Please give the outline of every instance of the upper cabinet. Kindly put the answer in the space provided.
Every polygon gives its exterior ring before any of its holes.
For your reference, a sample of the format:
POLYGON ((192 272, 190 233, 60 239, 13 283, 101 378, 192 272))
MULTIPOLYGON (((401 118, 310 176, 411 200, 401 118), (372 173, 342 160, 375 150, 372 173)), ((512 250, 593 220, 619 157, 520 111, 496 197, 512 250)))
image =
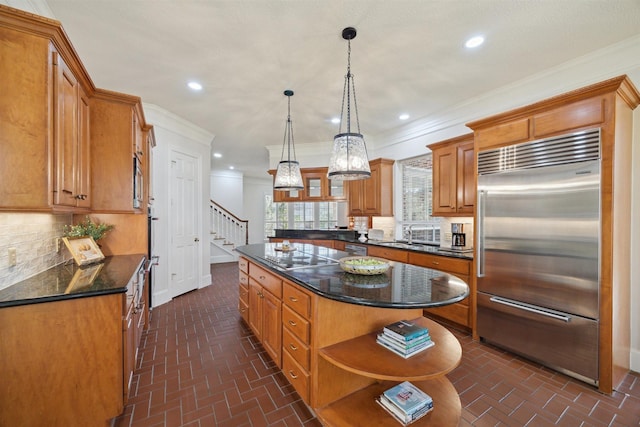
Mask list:
POLYGON ((432 150, 433 168, 433 201, 432 216, 471 216, 474 212, 475 198, 474 139, 473 134, 468 134, 433 144, 427 147, 432 150))
MULTIPOLYGON (((302 168, 301 173, 304 185, 304 189, 297 191, 274 191, 274 202, 289 202, 306 201, 310 202, 317 201, 342 201, 347 200, 348 188, 346 182, 330 180, 327 176, 328 167, 320 167, 318 168, 302 168)), ((276 170, 270 170, 269 172, 275 180, 276 170)))
POLYGON ((348 186, 349 216, 393 216, 393 160, 379 158, 375 160, 370 161, 371 177, 367 179, 348 181, 348 186))
POLYGON ((89 117, 87 92, 91 90, 92 84, 59 24, 55 21, 23 13, 18 14, 15 10, 3 5, 0 9, 0 76, 0 144, 2 151, 0 158, 0 210, 15 210, 61 212, 86 212, 90 206, 91 198, 88 166, 89 152, 89 117))
POLYGON ((97 212, 128 213, 146 212, 144 204, 146 199, 145 182, 145 172, 148 168, 147 151, 149 144, 145 144, 145 124, 140 98, 128 95, 97 89, 90 106, 91 116, 91 138, 92 150, 91 163, 92 185, 92 211, 97 212))

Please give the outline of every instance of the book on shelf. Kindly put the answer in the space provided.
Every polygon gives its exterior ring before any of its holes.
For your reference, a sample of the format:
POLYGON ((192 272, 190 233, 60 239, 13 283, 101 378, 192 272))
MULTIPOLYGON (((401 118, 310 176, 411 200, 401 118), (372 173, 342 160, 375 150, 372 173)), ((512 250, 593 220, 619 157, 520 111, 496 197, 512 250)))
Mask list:
POLYGON ((376 398, 376 402, 391 414, 397 420, 405 426, 424 416, 433 409, 433 401, 431 397, 408 381, 405 381, 383 392, 383 394, 376 398))
POLYGON ((418 337, 409 340, 399 339, 396 337, 388 334, 383 331, 383 332, 377 336, 383 336, 391 342, 395 343, 404 347, 405 348, 413 347, 413 346, 421 344, 431 339, 429 334, 422 335, 418 337))
POLYGON ((382 334, 380 334, 376 340, 376 342, 384 347, 389 350, 402 357, 406 359, 423 351, 435 345, 433 341, 429 339, 418 345, 409 348, 405 348, 398 344, 393 342, 390 342, 389 339, 382 334))
POLYGON ((407 341, 428 334, 428 329, 407 320, 401 320, 385 326, 383 329, 383 332, 395 337, 399 339, 407 341))

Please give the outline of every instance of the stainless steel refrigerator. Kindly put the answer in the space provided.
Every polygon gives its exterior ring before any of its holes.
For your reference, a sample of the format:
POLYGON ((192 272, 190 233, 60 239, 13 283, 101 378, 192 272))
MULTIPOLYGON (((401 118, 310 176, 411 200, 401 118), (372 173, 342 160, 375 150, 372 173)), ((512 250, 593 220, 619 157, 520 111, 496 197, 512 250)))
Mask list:
POLYGON ((590 383, 598 386, 598 345, 600 254, 600 129, 484 151, 478 154, 477 252, 478 280, 477 332, 483 340, 590 383))

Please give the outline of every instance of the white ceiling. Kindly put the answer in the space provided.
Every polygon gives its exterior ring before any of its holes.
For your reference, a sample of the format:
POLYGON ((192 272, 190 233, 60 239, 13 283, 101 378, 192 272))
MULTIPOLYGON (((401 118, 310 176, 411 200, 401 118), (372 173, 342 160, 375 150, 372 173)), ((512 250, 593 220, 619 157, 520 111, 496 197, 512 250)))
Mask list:
POLYGON ((640 33, 640 0, 631 0, 145 0, 46 0, 56 19, 60 20, 97 87, 132 94, 186 119, 215 135, 211 148, 224 156, 213 160, 213 167, 222 168, 232 165, 247 176, 264 177, 269 166, 266 146, 282 144, 287 105, 283 90, 292 88, 291 110, 296 144, 324 142, 330 144, 339 127, 328 121, 340 112, 347 57, 347 42, 340 37, 343 27, 354 26, 359 33, 352 43, 352 72, 355 76, 361 133, 372 136, 406 124, 398 120, 399 113, 409 113, 412 121, 436 117, 440 111, 640 33), (478 34, 485 35, 486 43, 476 50, 464 49, 465 39, 478 34), (205 89, 197 94, 188 90, 185 84, 191 79, 201 82, 205 89))

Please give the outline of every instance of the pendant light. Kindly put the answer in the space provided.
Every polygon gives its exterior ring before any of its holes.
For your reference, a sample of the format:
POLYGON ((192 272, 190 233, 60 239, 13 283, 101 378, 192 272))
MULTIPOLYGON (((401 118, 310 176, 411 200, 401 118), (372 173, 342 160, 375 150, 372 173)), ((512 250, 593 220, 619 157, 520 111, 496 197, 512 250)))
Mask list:
POLYGON ((348 55, 347 72, 344 84, 339 133, 334 138, 334 143, 333 150, 328 169, 328 178, 336 181, 365 179, 371 176, 367 152, 364 138, 360 131, 359 121, 357 108, 354 78, 350 70, 351 46, 351 41, 356 35, 356 29, 352 27, 348 27, 342 30, 342 38, 348 41, 348 55), (351 132, 351 97, 353 97, 353 106, 355 114, 357 128, 357 132, 351 132), (346 105, 346 132, 342 133, 342 124, 346 105))
POLYGON ((292 124, 290 113, 290 103, 291 97, 295 93, 291 90, 285 90, 284 94, 288 99, 288 114, 285 129, 281 159, 278 165, 274 182, 274 190, 285 191, 291 191, 302 190, 304 187, 299 164, 296 160, 295 153, 292 124), (285 146, 287 153, 286 161, 284 160, 285 152, 285 146), (291 155, 293 150, 293 161, 291 155))

